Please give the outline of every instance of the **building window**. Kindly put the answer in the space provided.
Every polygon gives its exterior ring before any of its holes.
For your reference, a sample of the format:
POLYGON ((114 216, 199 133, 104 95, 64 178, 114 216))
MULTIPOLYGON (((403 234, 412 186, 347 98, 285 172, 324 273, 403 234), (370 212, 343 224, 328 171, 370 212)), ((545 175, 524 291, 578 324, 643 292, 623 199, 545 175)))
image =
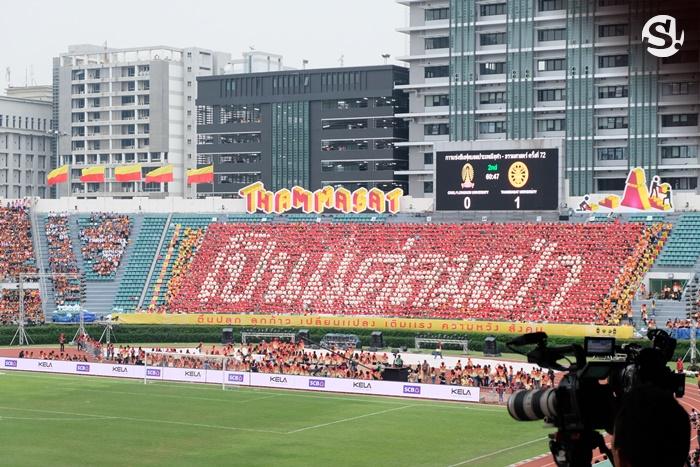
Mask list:
POLYGON ((425 194, 431 194, 434 192, 433 183, 432 181, 424 181, 423 184, 423 190, 425 194))
POLYGON ((555 41, 566 40, 566 28, 557 28, 555 29, 542 29, 538 30, 538 41, 542 42, 551 41, 555 41))
POLYGON ((445 94, 439 95, 431 95, 425 96, 425 107, 445 106, 449 106, 449 95, 445 94))
MULTIPOLYGON (((230 163, 235 164, 247 164, 260 163, 261 159, 261 153, 235 153, 233 154, 223 154, 218 156, 220 164, 226 164, 230 163)), ((201 161, 200 162, 198 154, 198 164, 206 165, 207 164, 211 164, 211 161, 207 162, 201 161)))
POLYGON ((670 115, 662 115, 662 127, 675 127, 698 126, 698 114, 672 114, 670 115))
POLYGON ((542 89, 537 91, 537 97, 539 102, 556 101, 560 101, 565 100, 566 96, 566 89, 542 89))
POLYGON ((490 121, 488 122, 479 122, 479 133, 484 134, 505 133, 505 121, 490 121))
POLYGON ((626 36, 628 33, 628 24, 611 24, 609 25, 600 25, 598 29, 599 37, 609 37, 626 36))
POLYGON ((337 172, 360 171, 368 171, 369 162, 363 161, 323 161, 321 167, 323 172, 337 172))
POLYGON ((425 21, 431 21, 444 20, 449 19, 449 8, 445 7, 446 8, 441 8, 425 9, 425 21))
POLYGON ((565 131, 565 119, 546 119, 542 120, 537 120, 537 129, 539 132, 558 131, 565 131))
POLYGON ((690 63, 694 63, 698 62, 698 50, 680 50, 673 55, 662 59, 662 64, 671 64, 690 63))
POLYGON ((661 182, 669 183, 674 190, 693 190, 697 189, 698 185, 698 177, 663 177, 661 182))
POLYGON ((538 0, 538 11, 551 11, 562 10, 566 8, 566 0, 538 0))
POLYGON ((349 99, 347 100, 324 100, 322 106, 323 110, 348 110, 358 108, 367 108, 369 105, 369 99, 349 99))
POLYGON ((624 129, 628 128, 628 117, 617 116, 615 117, 598 117, 598 129, 624 129))
POLYGON ((683 145, 681 146, 661 146, 660 148, 661 158, 696 158, 698 155, 698 146, 691 146, 683 145))
POLYGON ((623 67, 628 66, 628 55, 611 55, 607 56, 598 56, 598 64, 600 68, 623 67))
POLYGON ((629 0, 599 0, 598 5, 601 7, 612 6, 627 5, 629 0))
POLYGON ((625 160, 627 159, 625 147, 607 147, 603 148, 597 148, 597 159, 601 161, 621 160, 625 160))
POLYGON ((479 93, 480 104, 498 104, 505 103, 505 99, 506 93, 502 91, 496 92, 483 92, 479 93))
POLYGON ((449 48, 450 42, 449 37, 445 36, 441 37, 437 37, 425 38, 424 44, 426 50, 435 49, 445 49, 449 48))
POLYGON ((200 145, 207 145, 214 144, 215 142, 214 135, 210 134, 198 134, 197 137, 197 144, 200 145))
POLYGON ((494 4, 480 5, 480 16, 484 16, 505 15, 506 13, 506 3, 497 3, 499 4, 494 4))
POLYGON ((224 105, 220 107, 220 115, 219 122, 220 124, 241 123, 260 123, 262 122, 260 105, 254 104, 249 104, 247 105, 224 105))
POLYGON ((624 98, 628 97, 628 85, 619 85, 617 86, 602 86, 598 88, 598 97, 602 99, 607 98, 624 98))
POLYGON ((424 165, 431 165, 434 163, 433 160, 433 153, 431 152, 427 153, 424 153, 424 165))
POLYGON ((322 141, 322 151, 346 151, 361 150, 365 150, 369 149, 369 142, 366 140, 349 140, 347 141, 322 141))
POLYGON ((261 180, 261 176, 260 172, 255 172, 253 173, 244 173, 222 174, 218 176, 218 183, 223 184, 249 184, 254 183, 261 180))
POLYGON ((564 70, 565 66, 565 58, 556 58, 554 59, 550 59, 538 60, 537 64, 538 68, 538 71, 553 71, 564 70))
POLYGON ((343 119, 341 120, 322 120, 322 130, 345 130, 368 129, 368 119, 343 119))
POLYGON ((433 66, 425 67, 424 71, 425 75, 425 78, 440 78, 449 76, 449 66, 445 65, 446 66, 433 66))
POLYGON ((500 45, 506 43, 506 32, 496 32, 494 33, 486 33, 480 34, 480 46, 500 45))
POLYGON ((694 82, 676 82, 672 83, 662 83, 662 95, 691 95, 698 94, 698 84, 694 82))
POLYGON ((625 189, 626 179, 624 178, 612 178, 608 179, 597 179, 597 190, 602 192, 609 191, 622 191, 625 189))
POLYGON ((449 125, 445 123, 441 123, 439 124, 428 124, 424 125, 424 135, 434 136, 437 135, 449 135, 449 125))
POLYGON ((505 71, 505 62, 485 62, 479 64, 480 70, 480 74, 482 75, 503 74, 505 71))

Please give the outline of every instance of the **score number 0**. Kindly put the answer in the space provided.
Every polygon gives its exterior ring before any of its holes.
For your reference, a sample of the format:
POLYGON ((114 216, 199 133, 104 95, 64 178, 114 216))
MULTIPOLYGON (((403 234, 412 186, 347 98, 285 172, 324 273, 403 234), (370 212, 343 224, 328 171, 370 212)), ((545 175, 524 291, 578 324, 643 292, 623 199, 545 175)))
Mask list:
MULTIPOLYGON (((464 207, 465 210, 469 210, 471 206, 471 200, 469 196, 466 196, 463 201, 464 207)), ((519 196, 514 199, 514 200, 516 207, 516 209, 520 209, 520 196, 519 196)))

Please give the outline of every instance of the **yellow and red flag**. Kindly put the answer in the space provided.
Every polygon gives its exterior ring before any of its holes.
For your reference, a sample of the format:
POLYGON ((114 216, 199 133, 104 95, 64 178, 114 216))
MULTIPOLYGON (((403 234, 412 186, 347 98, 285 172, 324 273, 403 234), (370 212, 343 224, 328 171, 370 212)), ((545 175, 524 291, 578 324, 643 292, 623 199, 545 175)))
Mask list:
POLYGON ((47 183, 49 186, 67 182, 68 180, 68 165, 64 165, 49 172, 47 179, 47 183))
POLYGON ((134 164, 130 165, 120 166, 115 169, 115 179, 120 182, 132 182, 141 181, 142 177, 141 172, 141 164, 134 164))
POLYGON ((173 165, 167 165, 155 169, 147 173, 145 179, 145 183, 158 183, 173 182, 173 165))
POLYGON ((208 166, 196 169, 189 169, 187 172, 187 184, 209 183, 213 183, 214 176, 213 165, 208 166))
POLYGON ((104 168, 103 166, 91 166, 93 167, 82 168, 81 174, 80 181, 83 182, 104 183, 105 179, 104 168))

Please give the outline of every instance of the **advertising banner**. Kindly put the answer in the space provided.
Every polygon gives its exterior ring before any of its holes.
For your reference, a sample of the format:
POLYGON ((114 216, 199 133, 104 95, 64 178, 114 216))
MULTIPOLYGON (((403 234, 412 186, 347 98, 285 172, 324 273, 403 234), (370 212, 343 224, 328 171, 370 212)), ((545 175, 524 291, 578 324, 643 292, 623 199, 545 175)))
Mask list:
POLYGON ((607 336, 625 339, 633 338, 633 328, 629 326, 616 326, 511 322, 460 320, 366 317, 354 317, 315 315, 276 315, 254 314, 196 314, 118 314, 120 324, 183 325, 241 326, 249 327, 264 326, 299 328, 336 328, 378 330, 399 330, 425 332, 444 332, 500 334, 519 334, 542 331, 553 336, 578 337, 591 336, 607 336))

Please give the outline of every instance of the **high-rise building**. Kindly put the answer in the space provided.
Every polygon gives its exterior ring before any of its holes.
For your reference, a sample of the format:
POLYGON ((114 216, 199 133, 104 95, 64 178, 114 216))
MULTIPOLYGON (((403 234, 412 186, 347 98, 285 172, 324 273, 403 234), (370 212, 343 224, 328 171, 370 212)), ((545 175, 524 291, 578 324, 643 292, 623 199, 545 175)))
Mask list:
POLYGON ((161 46, 118 49, 89 45, 77 45, 54 59, 54 102, 57 124, 56 131, 58 142, 56 166, 70 165, 70 182, 58 187, 57 195, 84 197, 106 196, 123 197, 146 196, 150 197, 189 196, 191 188, 186 185, 185 171, 196 164, 196 121, 197 77, 221 73, 230 59, 229 54, 194 47, 183 49, 161 46), (115 170, 118 166, 140 164, 143 175, 156 167, 173 164, 175 181, 169 183, 122 182, 115 179, 115 170), (105 167, 105 183, 84 183, 80 181, 81 169, 95 166, 105 167))
POLYGON ((330 185, 351 189, 377 187, 386 191, 399 187, 408 192, 406 177, 396 173, 408 168, 406 148, 398 148, 395 144, 407 141, 407 128, 404 120, 395 116, 408 111, 404 91, 395 91, 394 86, 408 84, 408 74, 405 68, 387 65, 213 76, 198 78, 197 149, 199 167, 214 165, 215 183, 198 185, 198 196, 237 197, 238 189, 260 180, 269 189, 291 188, 294 184, 311 190, 330 185))
POLYGON ((50 134, 52 113, 51 102, 34 99, 0 96, 0 198, 19 198, 35 196, 42 197, 48 196, 46 181, 47 174, 50 170, 50 159, 52 138, 50 134))
MULTIPOLYGON (((409 166, 409 190, 414 197, 433 197, 433 143, 442 141, 523 140, 539 138, 562 138, 566 195, 578 197, 587 193, 622 191, 629 168, 641 167, 669 182, 676 191, 697 192, 700 170, 698 113, 700 109, 698 44, 689 33, 681 49, 668 58, 657 58, 648 53, 640 35, 646 21, 658 13, 651 3, 625 0, 397 0, 410 9, 410 24, 401 30, 409 36, 410 56, 400 58, 410 64, 410 84, 396 87, 409 93, 410 112, 404 116, 410 119, 409 166)), ((655 2, 663 6, 674 2, 655 2)))

